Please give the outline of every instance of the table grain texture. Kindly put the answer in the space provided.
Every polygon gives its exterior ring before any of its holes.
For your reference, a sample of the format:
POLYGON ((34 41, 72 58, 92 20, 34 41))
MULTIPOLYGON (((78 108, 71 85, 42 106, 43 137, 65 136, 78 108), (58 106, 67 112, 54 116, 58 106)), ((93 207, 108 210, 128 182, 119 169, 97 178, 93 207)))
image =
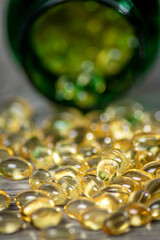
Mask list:
MULTIPOLYGON (((9 49, 6 36, 5 23, 5 17, 7 4, 7 0, 0 0, 0 107, 3 102, 14 96, 20 96, 24 97, 29 100, 33 104, 35 111, 35 117, 36 121, 40 122, 45 116, 52 112, 53 107, 50 102, 38 93, 30 84, 25 76, 23 72, 15 62, 14 62, 9 49)), ((77 240, 81 240, 85 239, 92 240, 150 240, 160 240, 160 221, 154 222, 144 227, 137 228, 133 228, 131 232, 122 236, 114 237, 109 236, 100 231, 95 232, 93 231, 88 231, 84 229, 75 221, 71 220, 64 214, 63 215, 62 224, 66 224, 69 226, 73 226, 76 230, 77 240)), ((127 97, 138 100, 143 103, 146 109, 160 109, 160 57, 154 64, 150 73, 146 76, 145 81, 140 84, 141 85, 136 85, 129 91, 125 97, 127 97)), ((25 189, 29 189, 29 185, 27 180, 19 181, 13 181, 5 179, 0 176, 0 189, 5 191, 10 194, 12 199, 11 204, 9 209, 13 211, 18 210, 14 202, 14 198, 17 193, 25 189)), ((0 234, 0 240, 36 240, 40 239, 39 234, 40 231, 34 229, 29 225, 25 224, 24 229, 21 230, 14 234, 8 235, 4 235, 0 234)))

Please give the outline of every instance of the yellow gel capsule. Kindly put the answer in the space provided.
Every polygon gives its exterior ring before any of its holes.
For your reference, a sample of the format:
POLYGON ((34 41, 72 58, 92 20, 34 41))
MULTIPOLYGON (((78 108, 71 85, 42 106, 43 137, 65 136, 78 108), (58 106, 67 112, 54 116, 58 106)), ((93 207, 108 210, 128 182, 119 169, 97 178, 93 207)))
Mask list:
POLYGON ((87 158, 87 162, 90 168, 92 168, 97 167, 98 163, 102 160, 101 157, 101 155, 94 155, 92 156, 87 158))
POLYGON ((42 231, 40 231, 39 236, 41 240, 49 240, 53 239, 60 240, 76 240, 76 236, 75 231, 73 228, 68 228, 70 229, 65 228, 62 224, 62 226, 58 226, 54 228, 50 228, 42 231))
POLYGON ((66 213, 69 217, 73 219, 77 219, 87 210, 97 205, 95 203, 94 201, 89 199, 85 197, 77 197, 79 198, 70 201, 65 205, 64 209, 66 213))
POLYGON ((14 153, 12 149, 4 146, 0 146, 0 162, 4 159, 11 157, 15 154, 14 153))
POLYGON ((41 186, 40 189, 44 191, 45 191, 45 192, 49 198, 53 200, 55 204, 56 205, 60 205, 64 203, 67 199, 67 195, 66 191, 58 184, 53 182, 52 183, 48 183, 41 186))
POLYGON ((30 162, 29 162, 24 159, 17 157, 11 157, 6 159, 5 159, 0 162, 0 175, 6 178, 8 178, 14 180, 20 180, 28 178, 33 172, 33 168, 30 162))
POLYGON ((87 170, 88 169, 89 169, 88 163, 79 159, 77 158, 79 157, 74 156, 76 157, 70 157, 66 159, 63 160, 62 165, 65 166, 72 166, 83 172, 87 170))
POLYGON ((138 132, 139 133, 135 134, 132 140, 133 147, 134 147, 136 151, 141 151, 146 150, 150 152, 152 152, 152 148, 155 148, 157 145, 159 150, 160 140, 160 135, 159 133, 155 133, 151 132, 150 133, 138 132))
POLYGON ((128 177, 134 180, 142 187, 145 183, 147 181, 150 179, 152 179, 152 175, 144 171, 137 169, 128 169, 130 170, 125 170, 127 171, 123 172, 122 176, 127 177, 128 177))
POLYGON ((32 189, 38 189, 44 184, 48 183, 52 183, 52 177, 49 171, 48 171, 44 169, 39 169, 35 171, 34 172, 29 178, 29 183, 32 189))
POLYGON ((160 178, 160 168, 157 168, 154 173, 155 174, 153 174, 155 178, 160 178))
POLYGON ((120 177, 119 177, 113 181, 112 180, 112 184, 120 185, 124 187, 130 192, 132 192, 136 190, 140 189, 140 186, 135 180, 128 177, 122 177, 124 176, 120 177))
POLYGON ((60 179, 59 178, 58 184, 59 184, 63 187, 67 194, 68 199, 73 199, 81 195, 82 191, 82 188, 80 182, 76 179, 74 179, 70 177, 66 176, 67 177, 64 177, 60 179))
POLYGON ((98 193, 105 187, 105 183, 98 177, 94 175, 91 175, 87 174, 89 175, 85 175, 81 178, 81 182, 83 193, 89 198, 90 198, 97 193, 98 193))
POLYGON ((84 212, 83 214, 79 215, 79 221, 82 226, 88 229, 95 230, 100 230, 103 226, 104 221, 109 217, 109 215, 107 211, 100 208, 94 207, 93 207, 89 209, 84 212))
POLYGON ((130 160, 126 157, 124 152, 119 149, 110 149, 112 150, 104 151, 102 154, 102 160, 98 163, 97 168, 97 175, 103 179, 103 180, 110 181, 116 177, 117 176, 117 172, 121 172, 128 168, 130 164, 130 160))
POLYGON ((129 159, 131 158, 133 150, 132 145, 132 144, 131 140, 127 139, 120 139, 122 140, 118 140, 113 143, 113 148, 119 149, 122 150, 129 159))
POLYGON ((57 226, 60 222, 62 218, 62 210, 59 208, 58 207, 54 208, 48 208, 50 207, 46 208, 39 209, 32 214, 31 217, 31 222, 33 226, 39 229, 45 229, 51 227, 57 226))
POLYGON ((128 199, 128 203, 137 203, 146 204, 150 198, 150 195, 147 191, 140 189, 138 190, 137 190, 131 193, 128 199))
POLYGON ((152 215, 152 218, 155 220, 160 220, 160 196, 159 198, 152 200, 148 203, 148 208, 149 208, 152 215))
POLYGON ((38 210, 43 208, 54 207, 54 201, 50 199, 44 198, 39 198, 34 200, 33 200, 30 202, 26 204, 19 209, 20 213, 24 219, 28 222, 32 221, 31 220, 31 215, 38 210))
POLYGON ((81 172, 76 168, 72 166, 65 166, 60 168, 59 168, 55 171, 54 175, 54 179, 56 182, 61 178, 67 176, 77 179, 78 179, 82 176, 82 172, 81 172))
POLYGON ((144 165, 143 169, 142 170, 146 172, 147 172, 153 176, 154 176, 154 174, 156 170, 156 169, 160 168, 160 161, 154 161, 150 162, 144 165))
POLYGON ((50 149, 46 147, 37 147, 33 150, 33 154, 31 158, 31 159, 37 169, 41 169, 41 168, 45 169, 49 169, 53 167, 55 165, 54 162, 53 155, 53 151, 50 149))
POLYGON ((117 119, 116 121, 116 119, 112 121, 109 124, 109 131, 110 131, 112 135, 115 140, 128 139, 132 139, 133 135, 133 131, 132 131, 130 123, 124 119, 117 119))
POLYGON ((148 192, 151 196, 151 198, 158 194, 160 194, 160 178, 153 178, 155 179, 151 179, 146 182, 143 187, 144 190, 148 192))
POLYGON ((114 196, 118 199, 121 204, 122 204, 126 203, 129 197, 129 190, 126 188, 120 185, 112 184, 114 185, 109 185, 101 191, 104 192, 108 193, 114 196))
POLYGON ((93 175, 97 176, 97 168, 89 168, 89 169, 85 171, 84 175, 93 175))
POLYGON ((18 231, 22 226, 22 224, 23 222, 21 217, 20 214, 15 213, 11 212, 3 212, 1 213, 0 214, 0 233, 5 234, 11 234, 18 231))
POLYGON ((8 208, 11 202, 11 197, 5 192, 1 190, 0 191, 0 211, 1 211, 8 208))
POLYGON ((36 137, 30 137, 32 138, 28 139, 20 146, 19 151, 19 155, 24 158, 31 159, 32 159, 34 150, 37 147, 41 147, 42 145, 41 141, 36 137))
POLYGON ((15 199, 15 202, 18 207, 18 208, 22 208, 25 205, 39 198, 46 198, 44 197, 48 198, 47 194, 43 191, 42 190, 38 190, 28 189, 30 190, 25 190, 21 192, 16 195, 14 201, 15 199))
POLYGON ((121 205, 119 201, 116 197, 109 193, 105 192, 100 192, 102 193, 95 194, 93 197, 93 199, 98 207, 99 207, 106 210, 109 214, 110 213, 117 211, 120 207, 121 205))
POLYGON ((128 214, 127 211, 124 211, 120 210, 120 211, 113 213, 105 220, 103 225, 102 230, 106 233, 110 235, 118 235, 126 233, 130 231, 130 219, 128 214))
POLYGON ((127 211, 130 218, 130 222, 131 226, 137 227, 145 225, 152 221, 152 216, 151 214, 144 205, 137 203, 131 203, 126 206, 126 211, 127 211))
POLYGON ((89 145, 85 145, 81 147, 78 149, 78 156, 85 160, 86 158, 99 154, 99 149, 97 147, 89 145))
POLYGON ((135 156, 135 160, 136 168, 138 168, 143 170, 143 166, 148 163, 154 161, 155 158, 152 153, 145 150, 137 152, 135 156))

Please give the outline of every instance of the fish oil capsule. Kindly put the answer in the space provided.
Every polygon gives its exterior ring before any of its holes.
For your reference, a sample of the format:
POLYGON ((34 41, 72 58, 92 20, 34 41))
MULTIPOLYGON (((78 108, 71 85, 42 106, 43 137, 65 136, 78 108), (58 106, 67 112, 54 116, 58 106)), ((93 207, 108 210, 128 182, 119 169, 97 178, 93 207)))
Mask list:
POLYGON ((128 177, 134 180, 142 187, 145 183, 147 181, 150 179, 152 179, 152 175, 144 171, 137 169, 128 169, 130 170, 125 170, 127 171, 123 172, 122 176, 127 177, 128 177))
POLYGON ((130 123, 124 119, 116 119, 112 121, 109 124, 109 131, 110 131, 112 135, 115 140, 128 139, 132 139, 133 135, 133 131, 132 131, 130 123))
POLYGON ((97 167, 98 163, 102 160, 101 155, 94 155, 92 156, 87 158, 87 162, 90 168, 92 168, 97 167))
POLYGON ((157 168, 154 173, 155 174, 153 174, 155 178, 160 178, 160 168, 157 168))
POLYGON ((4 159, 11 157, 15 154, 14 153, 12 149, 4 146, 0 146, 0 162, 4 159))
POLYGON ((93 199, 98 207, 99 207, 106 210, 109 214, 110 213, 117 211, 120 207, 121 205, 119 201, 116 197, 109 193, 105 192, 100 192, 102 193, 95 194, 93 197, 93 199))
POLYGON ((11 197, 5 192, 1 190, 0 191, 0 211, 1 211, 8 208, 11 202, 11 197))
POLYGON ((41 169, 41 168, 45 169, 49 169, 53 167, 55 164, 54 165, 53 151, 50 149, 46 147, 36 147, 33 151, 33 156, 32 154, 31 159, 37 169, 41 169))
POLYGON ((89 169, 88 163, 79 159, 77 158, 79 157, 74 156, 76 157, 71 157, 63 160, 63 161, 62 165, 64 166, 68 166, 68 165, 72 166, 76 168, 80 171, 83 172, 87 170, 88 169, 89 169))
POLYGON ((148 202, 148 207, 150 210, 153 220, 160 220, 160 196, 159 198, 152 200, 148 202))
POLYGON ((159 168, 160 168, 160 161, 154 161, 150 162, 144 165, 143 169, 142 170, 149 173, 150 174, 154 177, 155 170, 159 168))
POLYGON ((111 214, 104 222, 102 229, 104 232, 110 235, 118 235, 126 233, 130 231, 130 219, 128 214, 127 211, 118 210, 120 211, 111 214))
POLYGON ((41 231, 40 230, 39 236, 41 240, 47 240, 45 239, 49 240, 53 239, 60 240, 74 240, 78 239, 76 237, 75 230, 72 228, 67 229, 67 228, 62 225, 63 226, 58 226, 54 228, 49 228, 45 230, 41 231))
POLYGON ((29 183, 32 189, 39 189, 40 187, 41 186, 47 183, 52 183, 52 177, 49 171, 48 171, 44 169, 39 169, 35 171, 34 172, 29 178, 29 183))
POLYGON ((109 217, 109 215, 107 211, 100 208, 94 207, 91 208, 87 210, 83 213, 80 215, 79 216, 79 221, 82 226, 88 229, 95 230, 100 230, 103 226, 104 221, 109 217))
POLYGON ((5 159, 0 162, 0 172, 1 176, 14 180, 20 180, 28 178, 33 172, 33 168, 30 162, 29 162, 24 159, 17 157, 12 157, 5 159))
POLYGON ((5 234, 11 234, 18 231, 22 226, 22 224, 23 222, 21 217, 20 214, 15 213, 11 212, 1 212, 0 215, 0 233, 5 234))
POLYGON ((97 193, 98 193, 105 187, 105 183, 98 177, 93 175, 91 175, 87 174, 89 175, 85 175, 81 178, 81 182, 83 193, 89 198, 90 198, 97 193))
POLYGON ((158 147, 157 151, 158 151, 160 143, 160 135, 159 133, 155 133, 151 132, 150 133, 138 132, 139 133, 135 134, 132 140, 133 147, 134 147, 136 151, 141 151, 145 150, 151 152, 152 152, 157 145, 158 147))
POLYGON ((138 190, 137 190, 131 193, 128 200, 128 203, 140 203, 145 205, 148 201, 150 199, 150 195, 147 191, 140 189, 138 190))
POLYGON ((146 182, 143 187, 143 189, 149 193, 151 197, 151 198, 158 194, 160 194, 160 178, 153 178, 155 179, 151 179, 146 182))
POLYGON ((137 152, 135 156, 135 160, 136 168, 138 168, 143 170, 143 166, 148 163, 154 161, 155 158, 152 153, 145 150, 137 152))
POLYGON ((129 197, 129 190, 126 188, 120 185, 112 184, 114 185, 109 185, 101 191, 104 192, 108 193, 114 196, 118 199, 121 204, 122 204, 126 203, 129 197))
POLYGON ((18 208, 22 208, 24 205, 28 204, 34 200, 41 198, 48 198, 47 194, 43 191, 42 190, 38 190, 28 189, 30 190, 25 190, 21 192, 16 195, 14 201, 15 199, 15 202, 18 207, 18 208))
POLYGON ((31 159, 32 159, 33 155, 33 153, 36 147, 43 147, 42 143, 41 142, 37 137, 34 136, 32 137, 29 139, 28 139, 20 146, 19 151, 19 155, 24 158, 31 159))
POLYGON ((122 177, 124 176, 120 177, 119 177, 113 181, 112 180, 112 184, 120 185, 124 187, 130 192, 132 192, 136 190, 140 189, 140 185, 134 180, 128 177, 122 177))
POLYGON ((67 199, 67 195, 66 191, 58 184, 53 182, 52 183, 48 183, 41 186, 40 189, 40 190, 45 191, 45 192, 49 198, 53 200, 55 204, 56 205, 60 205, 64 203, 67 199))
POLYGON ((70 218, 75 219, 77 220, 81 214, 82 214, 87 210, 91 208, 96 206, 95 202, 94 201, 89 199, 85 197, 79 197, 75 199, 70 201, 65 205, 64 209, 66 213, 70 218))
POLYGON ((13 149, 14 152, 18 155, 19 155, 19 150, 22 144, 26 141, 27 137, 23 135, 25 134, 23 133, 19 131, 20 132, 13 133, 8 135, 6 139, 4 140, 4 144, 5 146, 10 148, 13 149))
POLYGON ((60 168, 59 168, 55 171, 54 175, 54 179, 56 182, 61 178, 67 176, 77 179, 78 179, 82 176, 82 172, 81 172, 76 168, 72 166, 65 166, 60 168))
POLYGON ((144 205, 137 203, 131 203, 126 206, 126 211, 127 211, 130 218, 130 222, 131 226, 136 227, 142 226, 147 224, 152 221, 152 216, 151 214, 144 205))
POLYGON ((94 168, 89 168, 89 169, 85 171, 84 175, 93 175, 97 176, 97 168, 96 167, 94 168))
POLYGON ((48 208, 50 207, 46 208, 39 209, 32 214, 31 217, 31 224, 35 227, 39 229, 43 229, 56 226, 59 224, 62 218, 62 210, 59 208, 58 207, 54 208, 48 208))
POLYGON ((26 204, 20 208, 20 213, 25 220, 25 221, 30 222, 31 220, 31 215, 35 212, 40 209, 47 208, 54 207, 54 201, 50 199, 44 198, 40 198, 33 200, 30 202, 26 204))
POLYGON ((68 199, 73 199, 81 195, 82 191, 82 188, 80 182, 76 179, 71 178, 71 177, 66 176, 64 177, 60 179, 59 178, 58 184, 60 184, 65 191, 66 191, 68 199))
POLYGON ((108 151, 102 153, 102 160, 98 163, 97 168, 97 175, 102 179, 106 181, 110 181, 116 177, 118 172, 124 171, 124 170, 128 168, 130 164, 130 160, 125 156, 124 152, 119 149, 112 149, 108 151))
POLYGON ((113 148, 119 149, 123 151, 130 160, 133 151, 132 144, 131 140, 127 139, 120 139, 122 140, 118 140, 113 143, 113 148))
POLYGON ((83 159, 85 159, 92 156, 96 155, 100 153, 100 151, 97 147, 89 145, 85 145, 81 147, 78 149, 78 156, 82 158, 83 159))

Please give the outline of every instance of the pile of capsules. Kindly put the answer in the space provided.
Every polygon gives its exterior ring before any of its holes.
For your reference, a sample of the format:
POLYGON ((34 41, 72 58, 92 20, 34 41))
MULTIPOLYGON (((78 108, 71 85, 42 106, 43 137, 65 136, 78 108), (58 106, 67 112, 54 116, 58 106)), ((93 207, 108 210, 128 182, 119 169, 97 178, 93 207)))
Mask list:
POLYGON ((7 210, 12 199, 4 190, 0 189, 0 233, 10 234, 17 231, 22 227, 23 221, 30 223, 33 227, 43 230, 44 239, 59 239, 60 234, 65 234, 65 239, 75 239, 75 235, 66 229, 62 231, 60 227, 63 214, 67 214, 69 218, 79 221, 80 225, 91 230, 101 230, 111 235, 118 235, 128 232, 134 227, 145 225, 153 220, 160 220, 160 111, 146 112, 141 104, 130 100, 113 103, 102 111, 92 111, 83 115, 79 110, 70 108, 62 111, 58 110, 52 115, 42 121, 41 126, 37 126, 33 120, 33 110, 29 103, 24 99, 18 97, 6 103, 1 110, 0 119, 0 169, 1 181, 6 178, 14 182, 29 178, 30 189, 19 192, 14 199, 20 213, 7 210), (63 207, 66 212, 62 214, 63 207))

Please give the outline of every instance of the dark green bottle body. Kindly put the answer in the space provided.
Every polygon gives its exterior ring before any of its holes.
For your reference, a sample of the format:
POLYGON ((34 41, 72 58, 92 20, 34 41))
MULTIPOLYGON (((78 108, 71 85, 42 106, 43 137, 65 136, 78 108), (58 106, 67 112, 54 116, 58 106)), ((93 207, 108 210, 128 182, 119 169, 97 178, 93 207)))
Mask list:
POLYGON ((122 1, 118 0, 76 1, 45 0, 32 0, 25 2, 22 0, 10 0, 8 11, 8 33, 13 52, 25 70, 31 81, 40 92, 55 102, 70 106, 75 106, 85 111, 98 108, 104 108, 106 104, 118 96, 123 94, 136 80, 138 80, 151 64, 158 50, 159 38, 159 5, 158 0, 154 0, 152 3, 148 0, 126 0, 122 1))

